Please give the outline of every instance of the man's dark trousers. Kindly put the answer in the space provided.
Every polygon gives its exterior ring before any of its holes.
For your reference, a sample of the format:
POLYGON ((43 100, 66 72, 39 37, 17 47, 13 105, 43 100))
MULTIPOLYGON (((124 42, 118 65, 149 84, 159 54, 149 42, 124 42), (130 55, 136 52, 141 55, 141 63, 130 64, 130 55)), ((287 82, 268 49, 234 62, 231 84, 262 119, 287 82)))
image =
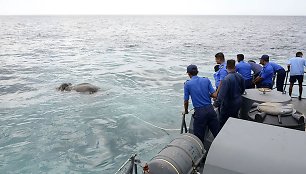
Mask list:
POLYGON ((286 75, 286 71, 283 69, 281 69, 277 71, 277 79, 276 83, 277 91, 283 92, 284 89, 283 88, 286 75))
POLYGON ((212 133, 215 138, 216 136, 220 130, 220 126, 219 121, 217 117, 217 115, 212 105, 207 105, 207 106, 195 108, 195 113, 193 117, 194 119, 193 127, 194 131, 194 135, 196 135, 203 143, 204 141, 205 131, 207 126, 212 133))

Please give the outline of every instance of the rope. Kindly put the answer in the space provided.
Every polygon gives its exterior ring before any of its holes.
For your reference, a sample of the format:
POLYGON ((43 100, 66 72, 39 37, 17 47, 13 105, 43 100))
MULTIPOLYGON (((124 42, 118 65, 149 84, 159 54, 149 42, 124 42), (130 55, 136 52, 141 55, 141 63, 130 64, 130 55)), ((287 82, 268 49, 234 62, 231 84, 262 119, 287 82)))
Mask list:
MULTIPOLYGON (((130 157, 128 160, 124 162, 122 166, 117 170, 115 174, 116 174, 124 168, 126 164, 130 161, 130 157)), ((96 165, 96 167, 97 167, 97 166, 96 165)))
POLYGON ((137 116, 131 115, 134 117, 147 124, 153 127, 160 129, 164 131, 178 131, 181 129, 169 129, 160 127, 149 122, 142 119, 137 116))
MULTIPOLYGON (((167 130, 168 131, 180 131, 180 129, 169 129, 161 127, 149 122, 144 120, 137 116, 133 115, 131 115, 135 118, 136 118, 141 121, 151 126, 164 131, 168 134, 167 130)), ((192 110, 189 110, 190 113, 193 109, 190 109, 192 110)))

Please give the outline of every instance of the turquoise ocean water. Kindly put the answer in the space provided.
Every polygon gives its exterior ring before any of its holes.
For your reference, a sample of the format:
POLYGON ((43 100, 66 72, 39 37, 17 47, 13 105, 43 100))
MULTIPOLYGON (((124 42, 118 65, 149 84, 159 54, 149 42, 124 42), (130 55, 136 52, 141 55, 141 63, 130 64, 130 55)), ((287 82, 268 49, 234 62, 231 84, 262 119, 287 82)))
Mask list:
POLYGON ((144 123, 141 119, 163 128, 172 129, 179 129, 183 107, 183 83, 188 78, 185 72, 187 64, 197 64, 201 75, 212 79, 215 52, 223 51, 227 59, 234 58, 237 53, 244 53, 247 59, 257 60, 262 54, 269 54, 273 61, 285 66, 288 58, 294 56, 296 51, 305 51, 306 39, 306 17, 229 16, 0 16, 0 173, 94 173, 113 174, 131 154, 137 153, 141 159, 148 160, 177 135, 180 131, 163 131, 144 123), (59 92, 54 89, 64 82, 70 82, 74 84, 88 82, 102 88, 98 93, 91 95, 72 92, 59 92))

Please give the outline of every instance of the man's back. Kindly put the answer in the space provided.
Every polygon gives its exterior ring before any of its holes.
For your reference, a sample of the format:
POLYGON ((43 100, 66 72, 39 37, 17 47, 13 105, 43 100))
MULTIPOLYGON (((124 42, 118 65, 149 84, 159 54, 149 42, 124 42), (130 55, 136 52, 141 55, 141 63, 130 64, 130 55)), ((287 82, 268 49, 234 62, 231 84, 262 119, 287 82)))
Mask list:
POLYGON ((304 66, 306 66, 306 62, 304 58, 300 57, 294 57, 290 59, 289 58, 288 65, 290 65, 290 76, 300 75, 304 75, 304 66))
POLYGON ((274 73, 281 69, 285 69, 283 67, 278 64, 274 63, 275 62, 270 62, 268 63, 272 66, 274 73))
POLYGON ((185 101, 189 99, 189 95, 191 96, 192 102, 194 107, 202 107, 211 104, 211 100, 210 95, 215 92, 209 79, 207 78, 200 77, 196 76, 193 76, 190 80, 185 83, 184 90, 184 99, 185 101))
MULTIPOLYGON (((233 72, 234 73, 229 73, 222 82, 222 85, 220 91, 218 95, 218 98, 219 102, 220 100, 224 102, 226 104, 228 104, 232 102, 235 103, 234 101, 236 100, 240 100, 241 96, 243 93, 245 89, 244 80, 242 76, 240 74, 233 72)), ((226 105, 227 107, 231 107, 233 105, 226 105)))
POLYGON ((251 65, 251 69, 255 75, 256 74, 257 74, 261 72, 262 68, 263 67, 259 64, 252 62, 247 62, 251 65))
POLYGON ((250 64, 243 61, 240 61, 236 66, 236 71, 240 74, 241 74, 244 79, 247 80, 252 78, 251 73, 251 66, 250 64))
POLYGON ((238 117, 238 113, 241 105, 242 100, 241 96, 243 93, 245 89, 245 82, 242 76, 239 74, 235 72, 229 72, 229 73, 222 82, 222 83, 217 99, 218 104, 220 104, 220 125, 223 126, 229 117, 233 117, 237 118, 238 117))

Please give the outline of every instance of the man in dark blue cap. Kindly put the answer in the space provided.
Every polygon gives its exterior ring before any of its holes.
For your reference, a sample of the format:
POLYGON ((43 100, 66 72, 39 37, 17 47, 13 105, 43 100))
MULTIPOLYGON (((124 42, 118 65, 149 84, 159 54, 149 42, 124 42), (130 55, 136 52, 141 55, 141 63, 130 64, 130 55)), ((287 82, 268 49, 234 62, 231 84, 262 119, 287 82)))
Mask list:
POLYGON ((262 55, 262 57, 260 59, 260 64, 264 65, 263 66, 263 68, 259 75, 256 79, 254 79, 253 83, 256 84, 257 88, 268 88, 272 89, 273 83, 273 78, 274 72, 273 68, 269 63, 269 56, 267 55, 262 55))
POLYGON ((189 65, 187 68, 187 72, 190 80, 186 81, 184 85, 184 110, 185 108, 184 114, 188 114, 189 96, 191 96, 192 103, 194 107, 195 112, 193 116, 194 120, 193 127, 194 129, 194 133, 203 143, 204 141, 205 132, 207 125, 211 132, 212 132, 213 136, 217 135, 220 129, 219 121, 218 120, 217 115, 212 105, 211 97, 216 97, 215 91, 209 79, 197 76, 198 70, 196 65, 189 65))

